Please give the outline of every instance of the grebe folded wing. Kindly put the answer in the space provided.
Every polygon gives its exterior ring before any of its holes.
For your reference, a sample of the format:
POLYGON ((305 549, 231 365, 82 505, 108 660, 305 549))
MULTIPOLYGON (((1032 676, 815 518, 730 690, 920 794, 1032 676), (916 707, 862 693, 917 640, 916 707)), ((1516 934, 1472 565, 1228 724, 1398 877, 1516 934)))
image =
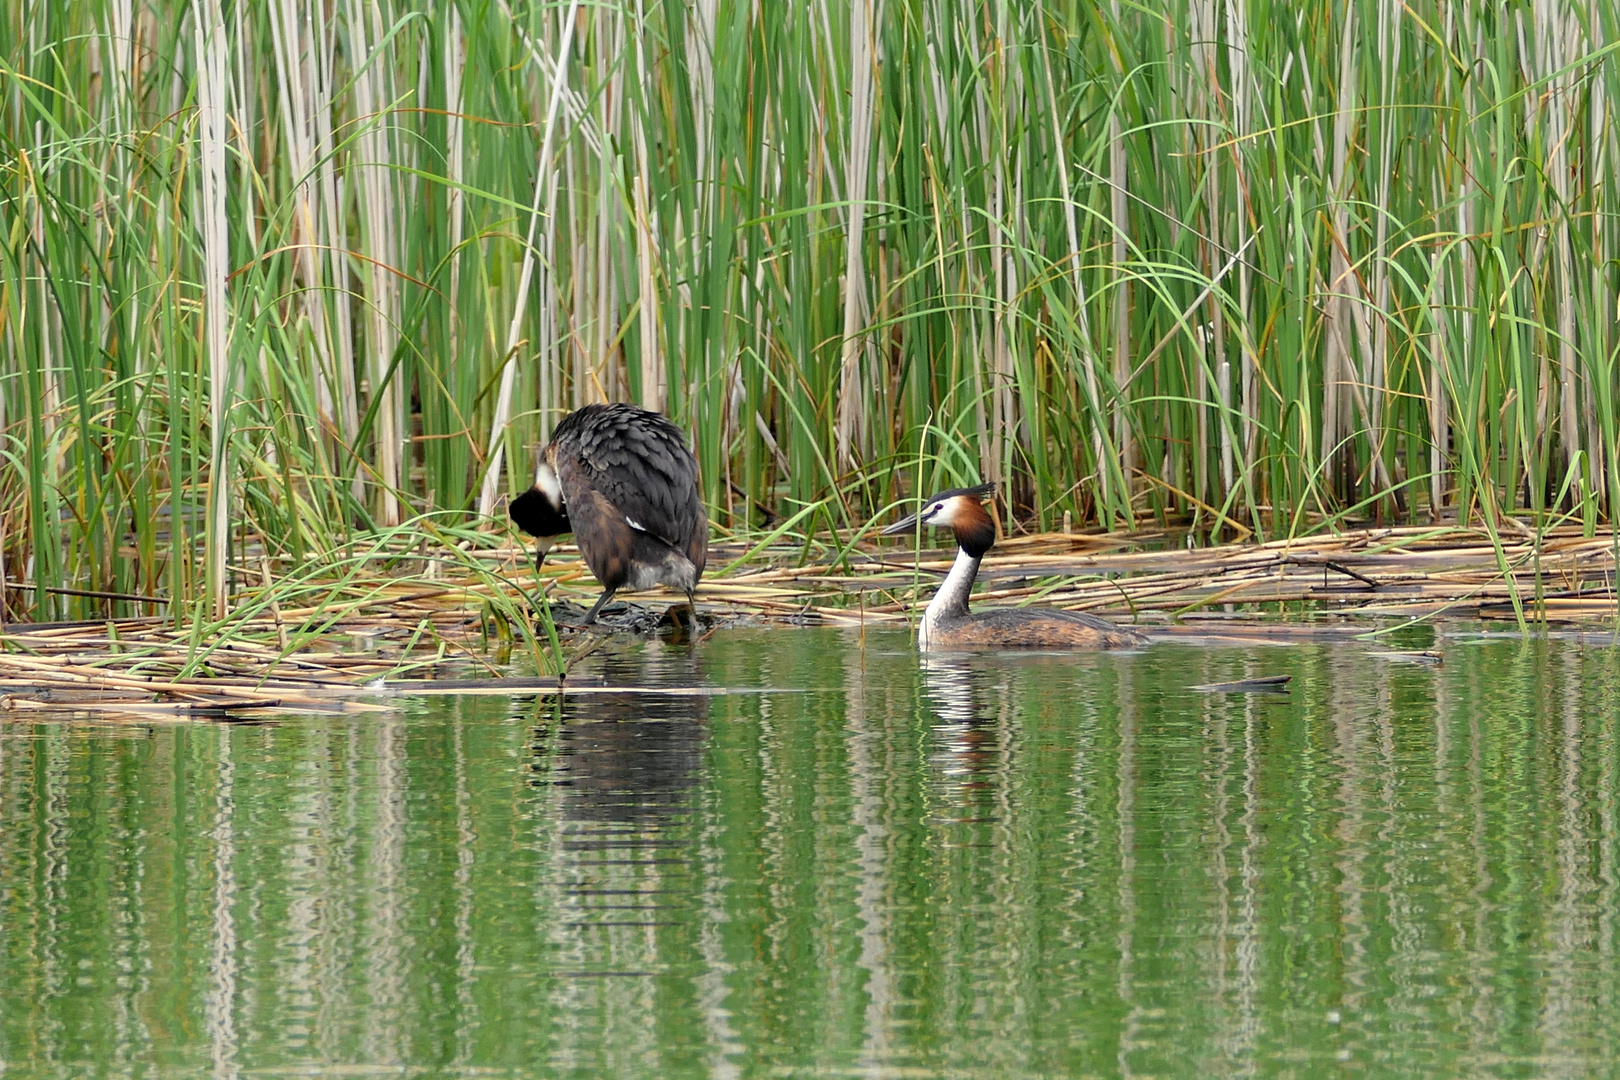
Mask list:
POLYGON ((1088 613, 1048 608, 983 608, 976 612, 955 616, 947 613, 931 622, 927 636, 926 647, 947 649, 966 648, 1110 649, 1139 647, 1148 641, 1140 632, 1088 613))
POLYGON ((695 611, 694 591, 706 563, 708 522, 698 489, 698 467, 681 431, 664 416, 627 404, 587 405, 563 418, 543 452, 536 484, 511 502, 509 512, 518 527, 538 537, 537 568, 556 534, 573 531, 583 558, 605 590, 583 620, 589 624, 619 588, 646 589, 661 584, 684 590, 695 611))
POLYGON ((605 515, 614 512, 634 529, 647 533, 688 559, 700 575, 707 559, 707 518, 698 489, 696 460, 686 446, 684 433, 662 415, 624 404, 587 406, 570 414, 558 426, 546 454, 556 471, 562 497, 572 516, 587 514, 605 526, 605 515))

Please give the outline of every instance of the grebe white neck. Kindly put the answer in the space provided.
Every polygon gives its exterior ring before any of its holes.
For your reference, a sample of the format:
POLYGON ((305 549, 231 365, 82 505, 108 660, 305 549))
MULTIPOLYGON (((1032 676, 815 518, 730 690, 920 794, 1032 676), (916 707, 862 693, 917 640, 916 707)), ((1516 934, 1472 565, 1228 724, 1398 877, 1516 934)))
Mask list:
POLYGON ((542 493, 554 509, 561 509, 565 506, 559 479, 555 471, 549 463, 543 461, 538 467, 534 486, 542 493))
POLYGON ((982 557, 972 555, 959 547, 953 566, 925 610, 919 628, 919 646, 927 648, 934 629, 945 618, 965 616, 968 612, 968 600, 982 557))

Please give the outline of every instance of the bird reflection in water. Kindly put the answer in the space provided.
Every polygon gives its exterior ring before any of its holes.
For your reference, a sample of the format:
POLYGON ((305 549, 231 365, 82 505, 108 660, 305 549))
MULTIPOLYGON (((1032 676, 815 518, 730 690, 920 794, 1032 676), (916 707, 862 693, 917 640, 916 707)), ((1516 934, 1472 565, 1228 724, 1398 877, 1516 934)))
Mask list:
POLYGON ((559 807, 566 821, 621 823, 655 830, 683 819, 690 808, 690 795, 697 782, 707 738, 708 697, 679 691, 701 684, 692 655, 655 646, 604 658, 593 682, 627 686, 626 691, 569 695, 533 733, 533 782, 565 788, 559 807))
POLYGON ((706 727, 707 697, 640 691, 568 696, 552 723, 536 729, 534 744, 536 781, 566 788, 560 806, 568 820, 633 824, 655 829, 682 819, 690 808, 690 793, 696 784, 707 734, 706 727))
POLYGON ((933 755, 938 771, 950 788, 965 797, 994 788, 995 775, 1004 764, 1005 719, 1008 701, 1006 671, 984 657, 961 653, 923 653, 919 656, 924 696, 938 720, 933 729, 936 747, 933 755))
POLYGON ((542 833, 552 838, 546 880, 558 909, 553 931, 567 970, 586 975, 645 975, 660 965, 645 928, 672 925, 689 918, 697 893, 695 830, 688 826, 708 740, 708 697, 673 691, 700 683, 688 656, 687 663, 609 663, 603 673, 606 685, 634 687, 623 692, 576 694, 546 705, 531 741, 530 784, 555 796, 547 799, 551 821, 542 833))

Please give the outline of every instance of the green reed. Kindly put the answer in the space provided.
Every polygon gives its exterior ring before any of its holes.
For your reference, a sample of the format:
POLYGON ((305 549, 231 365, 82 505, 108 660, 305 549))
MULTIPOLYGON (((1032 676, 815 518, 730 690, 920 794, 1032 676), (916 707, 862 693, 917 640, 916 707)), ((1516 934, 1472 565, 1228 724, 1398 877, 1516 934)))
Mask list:
MULTIPOLYGON (((1615 283, 1620 234, 1611 209, 1620 6, 1177 1, 1160 14, 1116 2, 629 0, 540 4, 281 0, 266 5, 92 0, 11 6, 0 20, 0 552, 11 583, 200 598, 220 617, 260 555, 294 566, 429 512, 499 513, 498 496, 526 487, 534 447, 569 408, 612 397, 667 410, 691 431, 717 524, 757 539, 786 520, 843 534, 898 496, 983 478, 998 480, 1018 522, 1043 528, 1063 517, 1116 529, 1150 518, 1229 535, 1285 536, 1359 517, 1453 519, 1497 529, 1505 515, 1577 515, 1591 532, 1618 500, 1615 283)), ((7 588, 12 617, 81 617, 106 610, 102 602, 7 588)))

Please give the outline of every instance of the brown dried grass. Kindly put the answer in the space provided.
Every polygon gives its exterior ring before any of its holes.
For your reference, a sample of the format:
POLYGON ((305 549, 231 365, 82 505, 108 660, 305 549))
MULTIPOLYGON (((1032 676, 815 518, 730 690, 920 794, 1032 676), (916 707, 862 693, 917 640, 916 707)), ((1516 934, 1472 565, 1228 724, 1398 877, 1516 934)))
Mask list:
MULTIPOLYGON (((1097 613, 1165 632, 1206 632, 1212 615, 1223 618, 1223 632, 1309 634, 1334 615, 1335 633, 1434 618, 1510 619, 1527 629, 1535 623, 1618 622, 1615 540, 1585 538, 1577 528, 1518 534, 1497 544, 1483 531, 1456 527, 1356 529, 1333 537, 1188 549, 1169 534, 1092 535, 1042 534, 1006 539, 981 568, 980 604, 1036 603, 1097 613)), ((487 574, 482 580, 343 583, 318 604, 284 607, 276 602, 217 641, 199 641, 193 629, 159 618, 6 627, 0 634, 0 709, 50 713, 87 711, 144 722, 163 717, 246 718, 263 711, 352 711, 383 707, 355 699, 363 690, 421 688, 469 672, 495 679, 508 661, 509 644, 487 574)), ((803 562, 806 549, 795 546, 762 551, 736 571, 701 584, 700 607, 714 618, 851 625, 904 624, 951 564, 954 551, 905 552, 872 544, 856 547, 843 561, 803 562)), ((548 559, 540 583, 547 596, 589 601, 597 586, 566 546, 548 559)), ((524 550, 514 545, 480 554, 504 579, 532 583, 524 550)), ((745 552, 744 545, 715 544, 711 565, 722 566, 745 552)), ((601 636, 574 633, 575 654, 597 647, 601 636)))

